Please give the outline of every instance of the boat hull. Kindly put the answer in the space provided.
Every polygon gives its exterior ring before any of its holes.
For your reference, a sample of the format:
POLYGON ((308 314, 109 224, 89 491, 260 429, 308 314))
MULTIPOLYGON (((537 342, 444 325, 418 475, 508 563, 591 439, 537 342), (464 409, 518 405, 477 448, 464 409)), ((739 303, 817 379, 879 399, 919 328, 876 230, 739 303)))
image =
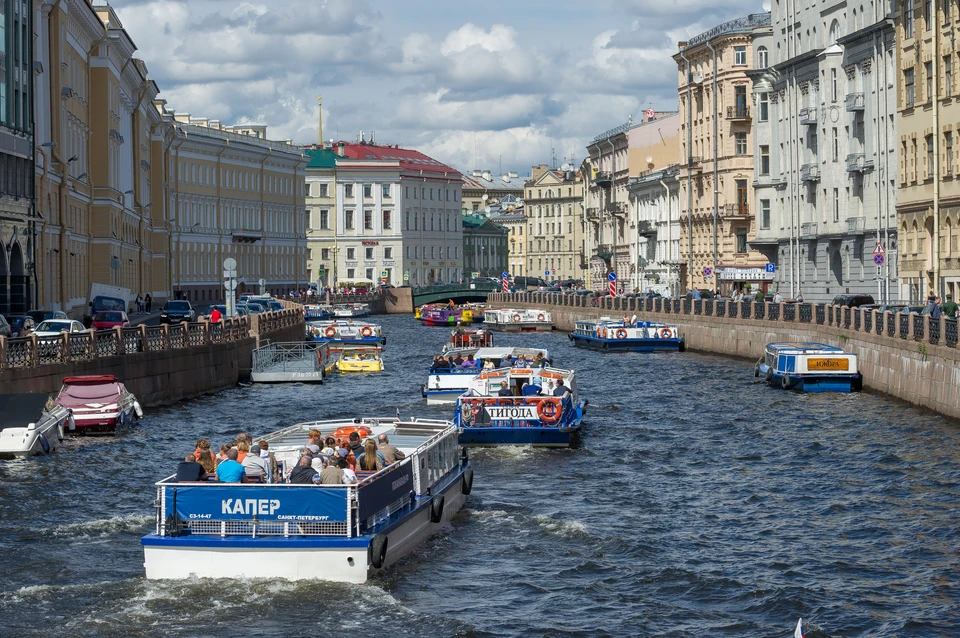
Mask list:
POLYGON ((767 384, 776 389, 790 390, 811 393, 829 392, 844 393, 859 392, 862 388, 862 374, 841 375, 797 374, 781 374, 762 364, 756 369, 756 375, 765 377, 767 384))
POLYGON ((423 390, 422 394, 426 399, 427 405, 444 405, 455 404, 459 396, 466 392, 467 388, 456 388, 454 389, 432 390, 423 390))
POLYGON ((580 439, 580 426, 573 428, 541 427, 463 427, 458 441, 461 445, 495 447, 493 446, 525 446, 559 448, 566 448, 578 444, 580 439))
POLYGON ((505 332, 548 332, 553 330, 553 323, 545 322, 518 322, 516 323, 484 323, 484 327, 493 330, 505 332))
POLYGON ((570 338, 577 347, 603 351, 621 352, 625 351, 644 352, 671 351, 681 352, 685 351, 685 342, 683 338, 676 338, 664 339, 660 338, 648 339, 604 339, 593 337, 586 337, 582 335, 571 334, 570 338))
POLYGON ((69 433, 75 435, 115 434, 118 428, 135 420, 136 414, 131 404, 129 408, 120 411, 107 414, 85 414, 75 410, 74 415, 75 429, 69 433))
POLYGON ((421 498, 415 505, 408 506, 364 535, 357 537, 269 537, 249 538, 197 536, 172 537, 150 534, 142 539, 146 578, 152 580, 198 578, 278 578, 292 581, 307 580, 321 580, 361 584, 379 570, 370 565, 370 545, 375 535, 385 535, 387 539, 387 552, 381 569, 389 567, 404 557, 450 522, 463 506, 466 500, 463 475, 469 465, 460 465, 441 485, 435 486, 432 497, 421 498), (441 495, 445 498, 442 515, 437 523, 431 521, 431 501, 441 495))
POLYGON ((24 458, 49 454, 56 450, 64 438, 64 423, 51 420, 31 430, 27 427, 21 428, 7 428, 0 432, 0 459, 24 458))

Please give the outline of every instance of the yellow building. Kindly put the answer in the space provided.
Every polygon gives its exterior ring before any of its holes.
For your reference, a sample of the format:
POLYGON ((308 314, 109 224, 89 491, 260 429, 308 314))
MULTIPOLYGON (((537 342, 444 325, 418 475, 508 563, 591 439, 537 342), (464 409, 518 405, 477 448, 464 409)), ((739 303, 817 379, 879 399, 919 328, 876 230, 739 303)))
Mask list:
POLYGON ((749 204, 753 199, 753 130, 749 107, 753 85, 748 73, 754 66, 753 42, 755 38, 771 34, 770 13, 763 13, 732 20, 679 45, 679 52, 673 56, 678 66, 678 80, 680 127, 680 154, 681 258, 687 262, 681 274, 683 289, 721 287, 726 294, 749 285, 766 287, 769 278, 765 275, 766 258, 748 245, 755 235, 753 212, 749 204))
POLYGON ((955 43, 960 27, 960 7, 953 3, 911 2, 897 2, 894 14, 896 28, 897 133, 900 139, 897 213, 899 225, 899 275, 904 284, 900 298, 921 302, 929 294, 951 294, 955 301, 960 293, 960 247, 957 242, 960 223, 960 162, 957 155, 960 138, 960 107, 956 74, 960 64, 955 43))
POLYGON ((494 223, 507 229, 508 233, 508 273, 512 276, 528 276, 528 272, 526 260, 526 223, 525 208, 521 206, 510 211, 491 216, 490 218, 494 223))
POLYGON ((532 179, 526 183, 524 202, 527 231, 527 244, 526 275, 543 278, 548 281, 575 279, 584 280, 587 274, 586 267, 582 205, 584 194, 584 183, 580 173, 567 166, 553 170, 542 164, 532 168, 532 179))

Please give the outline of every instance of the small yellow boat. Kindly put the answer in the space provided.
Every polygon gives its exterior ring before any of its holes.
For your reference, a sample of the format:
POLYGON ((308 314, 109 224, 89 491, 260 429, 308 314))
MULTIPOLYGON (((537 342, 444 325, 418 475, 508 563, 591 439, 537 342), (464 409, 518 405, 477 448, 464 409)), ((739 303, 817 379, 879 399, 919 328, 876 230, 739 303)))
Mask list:
POLYGON ((336 364, 337 370, 341 373, 362 373, 379 372, 383 370, 383 365, 378 348, 351 348, 342 350, 336 364))

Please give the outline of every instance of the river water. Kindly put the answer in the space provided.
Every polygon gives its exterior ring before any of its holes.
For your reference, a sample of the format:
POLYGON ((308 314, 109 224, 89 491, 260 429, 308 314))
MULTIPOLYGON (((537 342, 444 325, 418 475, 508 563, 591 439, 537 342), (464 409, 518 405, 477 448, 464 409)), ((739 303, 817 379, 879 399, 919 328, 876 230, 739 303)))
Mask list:
POLYGON ((695 354, 601 354, 572 348, 565 334, 499 335, 498 344, 548 347, 559 365, 577 368, 581 394, 591 400, 582 448, 574 450, 499 449, 472 452, 476 478, 466 507, 445 532, 364 586, 249 580, 146 582, 139 539, 153 524, 154 481, 168 474, 202 436, 218 445, 242 430, 258 434, 301 421, 358 414, 448 416, 449 408, 425 406, 418 392, 431 356, 447 339, 446 329, 419 327, 409 316, 378 317, 388 337, 383 375, 337 378, 321 386, 246 386, 155 410, 116 438, 73 440, 51 457, 0 463, 0 636, 247 636, 791 636, 798 617, 830 636, 960 636, 960 426, 950 421, 876 395, 803 395, 773 390, 755 382, 751 363, 695 354))

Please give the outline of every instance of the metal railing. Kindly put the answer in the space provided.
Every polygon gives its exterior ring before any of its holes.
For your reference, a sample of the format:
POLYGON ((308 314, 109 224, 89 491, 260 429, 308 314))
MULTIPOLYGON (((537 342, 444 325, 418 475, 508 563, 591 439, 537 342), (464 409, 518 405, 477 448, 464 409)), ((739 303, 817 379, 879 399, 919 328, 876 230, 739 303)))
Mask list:
MULTIPOLYGON (((527 303, 550 310, 556 307, 595 307, 598 312, 627 310, 650 315, 687 315, 694 321, 709 317, 738 319, 745 324, 757 322, 775 323, 807 324, 827 327, 850 334, 878 335, 886 340, 900 342, 917 342, 941 347, 956 348, 958 344, 958 320, 942 317, 937 319, 915 313, 904 313, 809 303, 736 302, 724 299, 705 301, 693 301, 686 299, 601 297, 595 300, 579 295, 542 295, 536 297, 528 293, 493 293, 488 298, 488 303, 513 305, 527 303)), ((677 321, 671 317, 662 317, 661 321, 677 321)), ((647 316, 640 319, 657 320, 656 317, 647 316)))
POLYGON ((303 371, 305 364, 315 371, 323 369, 323 362, 329 358, 329 343, 304 342, 289 342, 275 343, 253 350, 252 369, 255 372, 269 371, 274 372, 303 371))

